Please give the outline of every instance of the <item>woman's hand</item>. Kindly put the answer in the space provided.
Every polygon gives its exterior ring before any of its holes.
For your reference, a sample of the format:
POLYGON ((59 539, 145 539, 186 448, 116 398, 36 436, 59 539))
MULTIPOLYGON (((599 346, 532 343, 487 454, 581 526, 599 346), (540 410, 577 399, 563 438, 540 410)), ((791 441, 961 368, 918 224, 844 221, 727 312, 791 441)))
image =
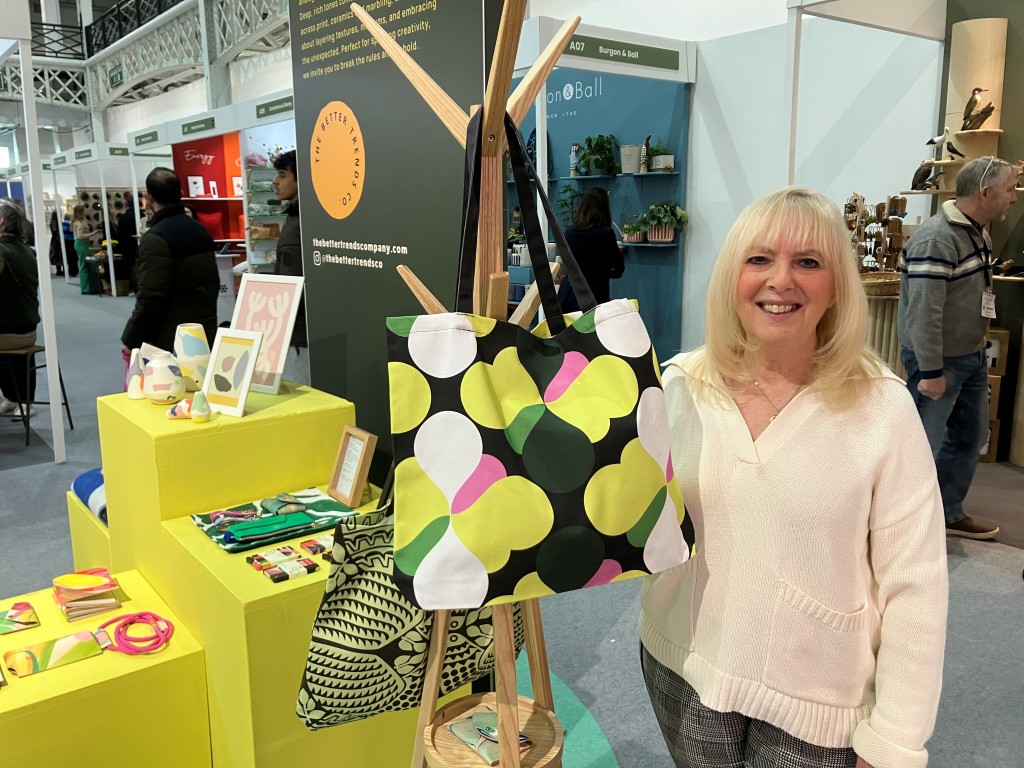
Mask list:
POLYGON ((862 758, 858 756, 856 764, 856 768, 874 768, 862 758))

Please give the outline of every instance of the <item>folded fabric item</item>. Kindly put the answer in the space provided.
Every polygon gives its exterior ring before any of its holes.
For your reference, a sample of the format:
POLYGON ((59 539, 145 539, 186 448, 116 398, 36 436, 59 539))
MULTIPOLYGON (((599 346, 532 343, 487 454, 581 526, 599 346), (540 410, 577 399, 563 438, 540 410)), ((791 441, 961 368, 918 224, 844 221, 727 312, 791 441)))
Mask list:
POLYGON ((97 468, 86 471, 75 478, 72 483, 71 490, 90 511, 106 525, 108 523, 104 480, 102 468, 97 468))
POLYGON ((200 515, 191 515, 193 522, 218 546, 228 552, 238 552, 268 545, 300 535, 311 534, 334 528, 340 519, 357 514, 351 508, 339 502, 317 488, 309 488, 291 493, 283 493, 271 499, 261 499, 200 515), (296 507, 304 507, 304 512, 312 521, 299 528, 290 527, 280 531, 268 530, 264 536, 250 537, 240 540, 233 536, 225 536, 229 528, 247 521, 278 521, 296 507))

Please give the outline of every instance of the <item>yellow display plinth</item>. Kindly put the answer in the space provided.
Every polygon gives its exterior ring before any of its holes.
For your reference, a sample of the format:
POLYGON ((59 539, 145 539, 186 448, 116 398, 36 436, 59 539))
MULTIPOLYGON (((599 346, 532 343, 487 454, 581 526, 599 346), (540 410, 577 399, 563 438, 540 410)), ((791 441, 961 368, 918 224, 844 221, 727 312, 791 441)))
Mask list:
POLYGON ((0 764, 12 766, 104 766, 108 768, 133 768, 142 764, 150 768, 211 767, 210 739, 203 651, 194 637, 137 571, 115 574, 125 598, 122 608, 68 624, 52 599, 51 589, 0 601, 0 611, 19 601, 30 601, 42 623, 38 627, 0 636, 0 654, 81 631, 97 629, 104 621, 121 614, 145 610, 154 612, 174 623, 174 635, 167 646, 155 654, 129 656, 112 651, 20 679, 5 671, 9 685, 0 691, 0 764))
POLYGON ((166 418, 167 408, 121 394, 98 398, 98 419, 108 507, 111 559, 115 571, 137 567, 149 578, 146 560, 160 534, 160 522, 327 482, 331 472, 344 426, 355 423, 355 408, 349 401, 309 388, 284 381, 282 395, 251 394, 244 418, 215 414, 213 420, 204 424, 166 418))
POLYGON ((101 566, 112 569, 109 530, 73 492, 69 491, 67 495, 67 502, 74 568, 78 570, 101 566))
MULTIPOLYGON (((329 758, 347 766, 402 766, 411 762, 418 710, 385 715, 316 732, 308 731, 294 711, 309 644, 312 625, 323 594, 330 564, 314 556, 321 568, 317 572, 277 584, 245 562, 245 553, 228 554, 211 542, 187 517, 163 523, 162 562, 157 588, 179 611, 206 650, 212 740, 215 768, 253 768, 287 765, 304 756, 321 760, 329 758)), ((308 535, 268 546, 263 549, 289 544, 296 548, 308 535)))

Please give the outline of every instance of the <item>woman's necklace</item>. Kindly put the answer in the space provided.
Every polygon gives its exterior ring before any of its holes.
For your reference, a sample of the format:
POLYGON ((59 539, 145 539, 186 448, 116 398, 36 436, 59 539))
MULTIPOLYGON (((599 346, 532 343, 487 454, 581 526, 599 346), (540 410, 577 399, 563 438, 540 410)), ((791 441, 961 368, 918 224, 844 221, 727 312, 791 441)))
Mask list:
POLYGON ((799 384, 790 397, 783 403, 781 408, 777 407, 761 386, 761 385, 756 379, 752 379, 753 383, 760 393, 775 411, 775 415, 770 417, 769 423, 772 423, 786 406, 790 403, 806 385, 799 384))

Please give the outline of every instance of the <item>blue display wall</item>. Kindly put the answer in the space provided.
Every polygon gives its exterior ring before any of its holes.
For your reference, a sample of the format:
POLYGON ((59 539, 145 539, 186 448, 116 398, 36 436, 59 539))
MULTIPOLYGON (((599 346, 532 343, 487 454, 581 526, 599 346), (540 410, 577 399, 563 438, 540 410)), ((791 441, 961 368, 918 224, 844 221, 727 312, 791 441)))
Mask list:
MULTIPOLYGON (((689 85, 680 83, 558 67, 547 80, 548 192, 554 205, 565 185, 571 185, 581 193, 597 185, 609 189, 613 220, 621 226, 632 216, 645 212, 652 203, 673 199, 686 209, 685 193, 687 136, 689 117, 689 85), (642 144, 647 135, 666 141, 675 155, 675 172, 569 178, 569 155, 573 142, 583 144, 587 135, 614 134, 620 145, 642 144)), ((674 246, 626 245, 624 276, 611 282, 611 297, 636 298, 660 359, 664 360, 679 351, 681 335, 681 303, 684 249, 682 233, 677 233, 674 246)), ((522 134, 528 138, 537 125, 533 110, 522 124, 522 134)), ((508 210, 512 211, 516 203, 513 185, 508 185, 508 210)))

